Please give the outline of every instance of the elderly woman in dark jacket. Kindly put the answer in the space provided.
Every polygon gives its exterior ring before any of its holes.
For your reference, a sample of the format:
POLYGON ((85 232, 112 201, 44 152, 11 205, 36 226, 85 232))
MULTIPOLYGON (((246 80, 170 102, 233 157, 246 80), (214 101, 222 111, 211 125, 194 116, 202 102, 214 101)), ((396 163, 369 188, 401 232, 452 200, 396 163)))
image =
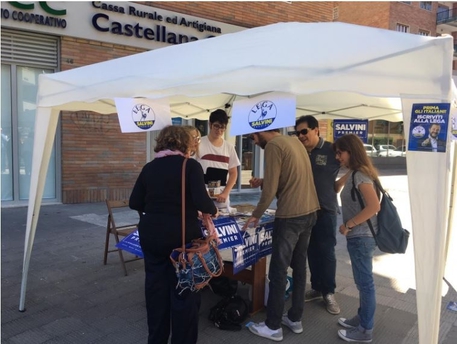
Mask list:
MULTIPOLYGON (((174 268, 169 257, 172 250, 182 245, 181 232, 181 187, 183 162, 190 154, 194 140, 189 129, 176 126, 169 126, 160 131, 155 149, 156 157, 144 166, 136 182, 130 197, 129 207, 141 213, 139 227, 140 243, 144 254, 145 272, 145 287, 147 316, 149 331, 148 344, 168 343, 171 328, 171 344, 196 343, 198 335, 198 315, 200 304, 200 293, 194 293, 187 290, 181 293, 176 289, 177 279, 174 268)), ((185 172, 186 188, 185 197, 186 243, 202 236, 197 216, 199 211, 217 216, 217 209, 206 191, 203 172, 199 163, 193 159, 188 159, 185 172)))

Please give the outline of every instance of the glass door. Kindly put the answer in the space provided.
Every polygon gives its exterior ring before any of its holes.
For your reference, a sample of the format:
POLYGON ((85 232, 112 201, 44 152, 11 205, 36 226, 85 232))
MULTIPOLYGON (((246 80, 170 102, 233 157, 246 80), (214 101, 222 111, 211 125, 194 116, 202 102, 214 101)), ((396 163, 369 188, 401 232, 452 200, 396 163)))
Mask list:
POLYGON ((251 189, 249 181, 253 176, 259 176, 258 163, 257 164, 259 150, 256 147, 253 140, 250 139, 250 135, 244 135, 240 136, 237 136, 236 143, 237 141, 237 152, 241 163, 239 177, 237 182, 237 186, 238 190, 247 189, 251 189))
MULTIPOLYGON (((2 151, 1 163, 2 185, 2 201, 11 201, 16 202, 28 200, 29 196, 33 150, 36 109, 36 98, 38 86, 38 75, 44 73, 52 73, 54 70, 15 65, 2 64, 1 76, 2 80, 1 97, 2 97, 1 116, 2 151)), ((54 146, 51 156, 43 195, 44 199, 57 199, 57 179, 56 142, 54 146)))

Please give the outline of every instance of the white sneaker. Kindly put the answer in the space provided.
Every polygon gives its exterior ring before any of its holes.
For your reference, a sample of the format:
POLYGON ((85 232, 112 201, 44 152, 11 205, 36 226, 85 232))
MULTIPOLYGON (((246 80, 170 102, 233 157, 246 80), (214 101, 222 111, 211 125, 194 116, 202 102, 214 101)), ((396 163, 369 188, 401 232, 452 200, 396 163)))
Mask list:
POLYGON ((301 321, 294 322, 292 321, 288 318, 288 314, 287 313, 282 315, 282 324, 286 326, 293 332, 297 334, 299 334, 303 332, 303 328, 302 323, 301 321))
POLYGON ((260 322, 262 323, 252 323, 252 324, 248 326, 248 328, 253 334, 275 341, 282 341, 283 339, 283 333, 282 328, 275 330, 270 329, 264 322, 260 322))

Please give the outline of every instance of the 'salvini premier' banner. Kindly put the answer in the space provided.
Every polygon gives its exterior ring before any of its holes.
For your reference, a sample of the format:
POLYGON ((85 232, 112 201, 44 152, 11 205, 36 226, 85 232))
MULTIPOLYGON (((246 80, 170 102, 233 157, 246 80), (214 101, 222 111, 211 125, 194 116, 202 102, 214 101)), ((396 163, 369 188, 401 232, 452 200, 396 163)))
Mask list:
POLYGON ((169 104, 168 100, 158 99, 159 100, 154 100, 143 98, 115 98, 115 102, 118 114, 119 121, 122 133, 140 132, 160 130, 166 126, 171 125, 172 123, 169 104))
POLYGON ((295 125, 296 103, 296 97, 290 94, 277 92, 271 92, 252 98, 237 100, 233 103, 231 131, 230 132, 231 136, 234 136, 287 127, 295 125))
POLYGON ((334 141, 343 136, 347 134, 354 134, 358 136, 365 143, 367 143, 368 137, 368 120, 334 120, 333 125, 334 141))
MULTIPOLYGON (((232 252, 234 273, 237 273, 256 263, 258 260, 271 254, 272 248, 272 236, 274 216, 270 215, 263 215, 260 220, 259 226, 255 228, 249 228, 244 231, 240 231, 244 221, 240 219, 237 220, 232 217, 223 216, 213 220, 218 237, 220 242, 218 246, 220 250, 232 248, 232 252)), ((143 253, 140 245, 138 229, 136 231, 127 236, 115 246, 139 257, 143 257, 143 253)), ((206 228, 200 223, 202 234, 206 235, 206 228)))

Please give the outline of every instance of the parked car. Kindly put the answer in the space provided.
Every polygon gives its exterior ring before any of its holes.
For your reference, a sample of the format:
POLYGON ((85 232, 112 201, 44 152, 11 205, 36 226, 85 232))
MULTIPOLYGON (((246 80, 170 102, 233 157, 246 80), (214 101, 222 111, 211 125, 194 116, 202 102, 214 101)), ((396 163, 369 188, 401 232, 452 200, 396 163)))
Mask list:
POLYGON ((393 149, 395 150, 389 149, 390 150, 385 150, 378 152, 378 156, 381 157, 405 157, 406 155, 406 146, 402 146, 400 147, 393 149))
MULTIPOLYGON (((395 151, 396 149, 397 148, 393 145, 386 144, 382 144, 380 145, 375 145, 375 147, 377 150, 378 156, 384 156, 382 157, 390 156, 394 156, 390 154, 391 151, 395 151), (385 152, 384 154, 380 154, 381 152, 385 152), (387 153, 388 151, 388 155, 387 153)), ((395 154, 394 152, 393 154, 395 154)))
POLYGON ((376 148, 372 145, 366 144, 364 144, 365 149, 368 156, 372 157, 376 157, 378 153, 376 148))

